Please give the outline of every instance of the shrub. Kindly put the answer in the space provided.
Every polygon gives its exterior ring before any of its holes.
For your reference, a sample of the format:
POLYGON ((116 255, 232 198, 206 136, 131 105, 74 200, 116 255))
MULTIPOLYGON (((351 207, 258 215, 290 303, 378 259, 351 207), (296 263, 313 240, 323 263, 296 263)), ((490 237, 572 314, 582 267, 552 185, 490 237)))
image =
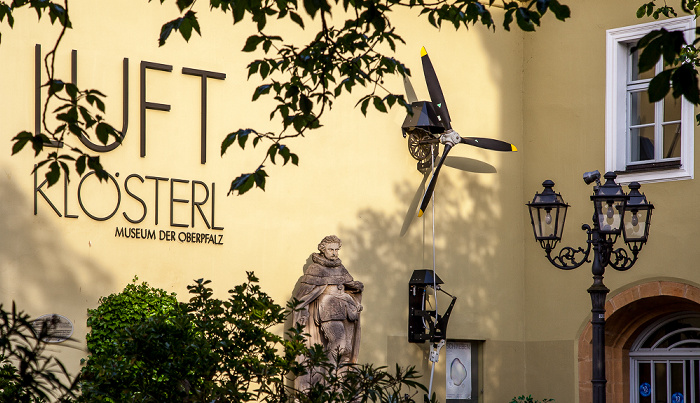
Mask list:
POLYGON ((170 342, 171 338, 176 337, 179 322, 173 321, 178 304, 174 293, 169 294, 164 290, 151 287, 146 283, 137 284, 137 277, 121 292, 100 298, 97 309, 88 309, 87 325, 92 329, 86 336, 89 358, 83 361, 82 379, 80 384, 83 401, 96 401, 117 402, 126 401, 125 396, 133 396, 134 392, 160 384, 168 384, 168 380, 157 374, 158 369, 151 366, 150 358, 162 353, 156 350, 150 355, 142 356, 134 349, 139 346, 140 339, 134 339, 134 332, 142 325, 156 321, 159 325, 158 333, 151 336, 161 338, 160 345, 170 342))
POLYGON ((293 308, 285 309, 275 303, 260 287, 254 273, 248 273, 248 281, 229 291, 228 300, 215 299, 208 281, 200 279, 188 288, 191 298, 188 303, 171 305, 168 295, 147 286, 141 289, 148 300, 157 296, 167 299, 166 307, 156 314, 142 318, 133 313, 128 313, 118 326, 101 322, 112 320, 103 313, 114 313, 113 301, 131 300, 132 296, 111 296, 102 300, 99 309, 89 312, 92 329, 89 339, 94 343, 84 371, 82 400, 116 402, 242 402, 255 401, 278 402, 378 401, 383 402, 412 402, 417 392, 427 390, 415 380, 419 377, 413 368, 403 370, 397 367, 395 376, 389 373, 382 367, 376 368, 370 365, 341 365, 329 362, 321 347, 305 348, 301 326, 290 329, 285 338, 269 331, 273 327, 282 324, 293 308), (302 394, 292 388, 292 378, 313 368, 323 370, 325 380, 302 394), (297 360, 302 354, 309 360, 297 360), (92 334, 99 328, 101 335, 92 334))

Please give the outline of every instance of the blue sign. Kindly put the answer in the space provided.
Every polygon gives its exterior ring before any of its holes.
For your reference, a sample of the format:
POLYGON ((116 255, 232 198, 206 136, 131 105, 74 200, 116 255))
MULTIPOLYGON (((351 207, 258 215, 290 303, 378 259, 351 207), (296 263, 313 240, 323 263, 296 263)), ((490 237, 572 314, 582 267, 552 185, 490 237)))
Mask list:
POLYGON ((646 383, 642 383, 639 388, 641 396, 646 397, 650 396, 651 392, 651 386, 649 383, 645 382, 646 383))
POLYGON ((684 398, 682 393, 678 392, 677 392, 672 395, 671 403, 682 403, 684 402, 684 398))

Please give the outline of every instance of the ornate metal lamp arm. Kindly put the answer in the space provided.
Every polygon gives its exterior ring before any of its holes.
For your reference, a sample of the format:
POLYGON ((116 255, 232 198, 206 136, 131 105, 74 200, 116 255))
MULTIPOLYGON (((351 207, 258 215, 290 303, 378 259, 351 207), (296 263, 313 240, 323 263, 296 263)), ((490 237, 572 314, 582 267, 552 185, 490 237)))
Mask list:
POLYGON ((638 253, 641 251, 643 244, 639 243, 634 243, 631 245, 628 244, 632 256, 629 255, 628 251, 624 248, 619 248, 611 251, 609 258, 608 265, 614 269, 618 271, 625 271, 630 269, 636 262, 638 257, 638 253))
POLYGON ((576 249, 569 247, 563 247, 556 256, 552 256, 552 252, 554 248, 555 244, 541 244, 546 253, 546 256, 550 263, 556 267, 563 270, 571 270, 579 267, 586 262, 590 262, 589 258, 592 242, 592 232, 591 228, 588 224, 584 224, 581 229, 587 231, 587 248, 584 250, 581 246, 576 249), (576 256, 581 253, 584 255, 578 257, 576 256))

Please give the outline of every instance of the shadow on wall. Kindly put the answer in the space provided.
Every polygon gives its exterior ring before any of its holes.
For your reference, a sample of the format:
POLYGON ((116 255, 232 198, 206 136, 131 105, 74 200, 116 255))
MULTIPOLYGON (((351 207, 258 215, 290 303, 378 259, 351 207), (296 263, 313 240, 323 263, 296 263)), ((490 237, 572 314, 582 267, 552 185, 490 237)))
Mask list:
POLYGON ((61 231, 45 216, 34 216, 33 211, 33 201, 18 187, 17 183, 23 183, 27 186, 32 187, 32 177, 28 175, 13 181, 7 170, 2 170, 4 174, 0 178, 0 250, 0 302, 9 310, 14 300, 19 310, 23 310, 33 317, 51 313, 61 314, 71 320, 75 327, 73 336, 80 344, 76 351, 68 352, 69 356, 63 356, 65 349, 61 349, 61 356, 70 371, 75 372, 78 367, 79 358, 84 355, 84 336, 86 332, 86 308, 95 306, 100 295, 99 290, 110 289, 112 281, 106 271, 84 254, 75 250, 62 239, 68 231, 61 231))
MULTIPOLYGON (((436 197, 437 202, 435 230, 437 273, 445 282, 444 289, 458 298, 448 329, 448 337, 461 338, 493 337, 501 319, 498 297, 492 290, 505 274, 494 267, 494 258, 503 245, 504 237, 499 237, 494 228, 501 219, 499 194, 496 185, 483 186, 475 174, 457 171, 449 174, 444 171, 440 176, 436 197)), ((387 357, 387 339, 402 340, 403 346, 389 346, 389 350, 404 351, 407 356, 413 347, 407 342, 408 282, 414 269, 432 268, 432 252, 431 217, 426 212, 425 221, 426 233, 423 235, 423 220, 416 218, 406 236, 400 239, 399 234, 409 204, 421 179, 417 172, 415 184, 405 182, 397 185, 395 190, 398 200, 406 201, 390 213, 382 213, 372 209, 364 209, 358 212, 362 224, 356 228, 343 228, 339 230, 346 250, 342 257, 346 266, 353 276, 365 284, 361 362, 390 363, 395 357, 387 357)), ((449 298, 440 298, 439 312, 443 314, 449 303, 449 298)), ((412 362, 425 376, 426 362, 412 362)), ((444 378, 435 385, 444 384, 444 378)))

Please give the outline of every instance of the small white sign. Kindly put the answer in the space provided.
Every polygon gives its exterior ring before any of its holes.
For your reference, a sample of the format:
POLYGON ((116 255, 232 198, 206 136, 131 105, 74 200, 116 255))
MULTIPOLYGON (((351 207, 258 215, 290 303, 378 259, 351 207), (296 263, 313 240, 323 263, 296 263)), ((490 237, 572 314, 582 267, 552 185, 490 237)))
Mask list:
POLYGON ((47 314, 41 316, 33 321, 32 324, 35 334, 38 336, 44 327, 45 331, 46 337, 42 340, 49 343, 59 343, 68 339, 72 336, 74 329, 73 323, 64 316, 56 314, 47 314))
POLYGON ((472 358, 471 351, 471 343, 465 342, 447 342, 446 347, 446 399, 472 399, 472 377, 471 364, 472 358))

